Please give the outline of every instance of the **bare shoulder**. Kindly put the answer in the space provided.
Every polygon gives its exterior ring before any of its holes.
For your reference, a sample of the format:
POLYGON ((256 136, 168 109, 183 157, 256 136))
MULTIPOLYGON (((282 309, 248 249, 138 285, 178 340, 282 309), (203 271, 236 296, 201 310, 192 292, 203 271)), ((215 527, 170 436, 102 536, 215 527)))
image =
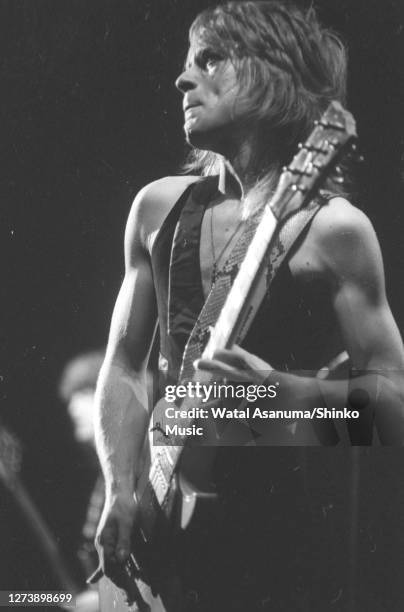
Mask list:
POLYGON ((157 232, 165 218, 178 199, 188 186, 197 181, 199 177, 187 175, 188 176, 175 176, 165 177, 152 182, 143 187, 136 196, 130 211, 127 224, 125 236, 125 243, 128 248, 139 243, 149 252, 153 238, 157 232))
POLYGON ((373 227, 368 217, 359 209, 353 205, 346 199, 342 197, 333 197, 326 205, 322 207, 314 219, 313 224, 313 229, 318 235, 318 239, 323 239, 327 241, 332 238, 345 238, 361 236, 365 239, 374 233, 373 227))
POLYGON ((334 197, 318 212, 313 221, 311 235, 313 247, 316 253, 316 258, 323 272, 331 275, 335 280, 361 278, 363 282, 371 281, 373 286, 383 279, 383 267, 379 243, 373 226, 366 214, 342 197, 334 197))

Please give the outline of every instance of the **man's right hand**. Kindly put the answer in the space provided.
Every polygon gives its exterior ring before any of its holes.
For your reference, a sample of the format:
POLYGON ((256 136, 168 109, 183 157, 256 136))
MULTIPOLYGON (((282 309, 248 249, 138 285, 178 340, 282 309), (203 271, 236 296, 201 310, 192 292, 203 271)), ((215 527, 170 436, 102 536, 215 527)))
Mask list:
POLYGON ((131 534, 135 520, 136 508, 136 502, 133 494, 124 492, 126 493, 108 493, 97 531, 95 542, 96 548, 98 552, 100 561, 100 569, 102 569, 103 573, 119 586, 122 586, 120 578, 122 574, 122 568, 128 558, 131 551, 131 534))

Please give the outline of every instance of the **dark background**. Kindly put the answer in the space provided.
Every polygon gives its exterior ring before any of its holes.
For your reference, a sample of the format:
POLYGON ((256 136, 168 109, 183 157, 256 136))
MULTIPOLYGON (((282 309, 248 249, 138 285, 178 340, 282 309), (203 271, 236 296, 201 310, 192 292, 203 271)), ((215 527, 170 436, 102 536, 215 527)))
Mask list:
MULTIPOLYGON (((180 98, 173 85, 186 52, 187 29, 196 13, 212 3, 200 0, 0 0, 0 111, 1 279, 2 309, 0 378, 3 422, 18 434, 24 449, 22 478, 74 570, 74 550, 83 513, 82 509, 92 475, 83 452, 76 444, 64 408, 56 396, 57 380, 66 361, 81 351, 105 345, 113 303, 123 274, 123 231, 134 194, 147 182, 177 172, 184 155, 180 98)), ((323 21, 340 32, 348 44, 350 55, 349 106, 356 118, 364 162, 358 171, 358 205, 367 211, 375 226, 383 249, 389 298, 400 329, 404 329, 403 244, 401 237, 404 225, 402 175, 402 50, 403 21, 399 0, 318 0, 317 5, 323 21)), ((328 454, 318 462, 329 466, 324 472, 313 460, 309 475, 319 496, 334 481, 333 495, 341 501, 339 515, 352 523, 353 501, 358 500, 359 525, 354 578, 358 600, 366 602, 366 610, 401 610, 404 597, 401 592, 402 549, 404 524, 403 453, 395 449, 376 449, 360 453, 355 470, 345 454, 342 469, 338 454, 328 454), (355 497, 350 494, 353 475, 360 478, 355 497)), ((7 571, 2 573, 2 589, 57 588, 45 560, 13 500, 2 489, 2 560, 7 571)))

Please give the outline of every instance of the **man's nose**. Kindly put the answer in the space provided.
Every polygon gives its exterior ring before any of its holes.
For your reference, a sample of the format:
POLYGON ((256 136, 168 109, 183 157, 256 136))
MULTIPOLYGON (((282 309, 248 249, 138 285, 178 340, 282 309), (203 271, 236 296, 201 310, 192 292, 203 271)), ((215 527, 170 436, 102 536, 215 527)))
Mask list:
POLYGON ((185 93, 190 90, 195 89, 196 85, 195 75, 194 77, 192 70, 188 68, 182 72, 175 82, 175 87, 183 93, 185 93))

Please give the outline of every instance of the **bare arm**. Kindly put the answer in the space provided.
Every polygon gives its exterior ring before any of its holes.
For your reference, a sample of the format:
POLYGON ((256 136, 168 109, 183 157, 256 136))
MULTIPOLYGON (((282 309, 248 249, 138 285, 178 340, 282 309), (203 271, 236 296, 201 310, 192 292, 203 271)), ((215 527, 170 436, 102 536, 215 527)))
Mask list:
POLYGON ((134 488, 136 467, 139 461, 146 434, 148 419, 146 376, 146 365, 156 318, 155 298, 150 264, 145 242, 146 236, 146 197, 144 189, 136 198, 128 220, 125 237, 125 276, 114 309, 105 361, 102 367, 96 394, 96 417, 95 421, 96 443, 106 485, 106 501, 97 536, 97 545, 104 570, 113 578, 113 563, 127 559, 130 548, 130 535, 135 513, 134 488))
POLYGON ((106 357, 101 371, 96 395, 97 409, 96 434, 97 447, 106 482, 107 491, 133 490, 134 482, 134 463, 138 458, 143 444, 148 415, 145 368, 155 321, 154 293, 148 263, 143 261, 140 254, 135 266, 129 264, 116 303, 112 319, 111 328, 106 357))
MULTIPOLYGON (((359 407, 363 397, 369 396, 369 405, 362 409, 361 419, 365 428, 374 416, 381 442, 385 444, 404 444, 404 357, 403 344, 386 297, 382 257, 376 235, 371 224, 365 215, 345 202, 340 200, 334 202, 334 226, 330 223, 322 230, 319 248, 322 253, 324 268, 329 274, 334 307, 342 335, 352 363, 353 369, 349 387, 351 404, 355 404, 355 397, 359 398, 359 407)), ((360 439, 361 435, 360 429, 361 423, 351 421, 351 433, 360 439)))

